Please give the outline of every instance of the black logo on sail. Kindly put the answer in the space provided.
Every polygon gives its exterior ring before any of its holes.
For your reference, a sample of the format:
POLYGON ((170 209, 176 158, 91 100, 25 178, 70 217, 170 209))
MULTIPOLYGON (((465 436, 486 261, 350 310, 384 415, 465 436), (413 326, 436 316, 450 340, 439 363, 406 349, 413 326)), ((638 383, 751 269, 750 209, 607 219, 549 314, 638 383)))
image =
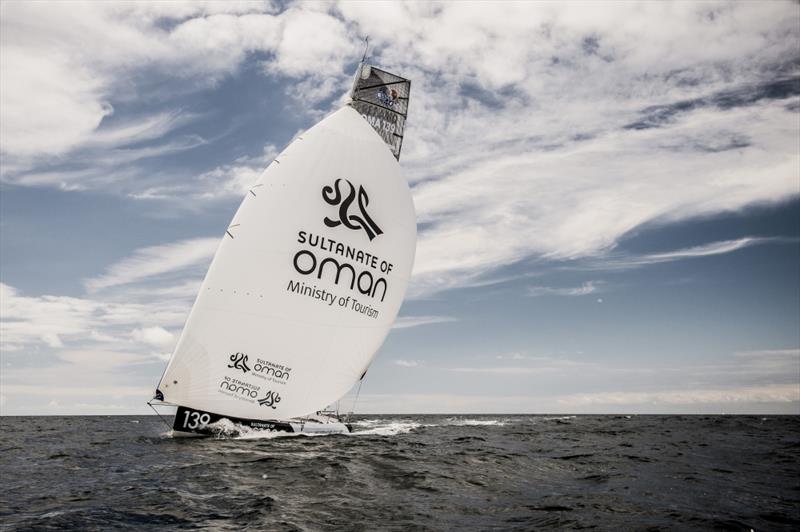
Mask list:
POLYGON ((355 186, 347 179, 336 179, 333 187, 329 186, 323 187, 322 194, 323 198, 328 204, 339 207, 339 219, 337 220, 326 217, 323 223, 332 228, 341 225, 353 230, 363 229, 367 234, 370 240, 383 233, 379 226, 372 220, 366 210, 369 200, 368 196, 363 187, 359 185, 357 192, 355 186), (345 195, 339 186, 344 182, 350 188, 345 195), (353 203, 357 200, 358 213, 350 213, 353 203))
POLYGON ((231 355, 230 359, 232 363, 226 367, 231 368, 239 369, 246 373, 250 371, 250 367, 247 366, 248 356, 240 352, 238 352, 231 355))
POLYGON ((274 409, 278 408, 274 405, 281 401, 280 395, 276 392, 271 391, 267 391, 265 397, 257 401, 262 406, 267 406, 274 409))

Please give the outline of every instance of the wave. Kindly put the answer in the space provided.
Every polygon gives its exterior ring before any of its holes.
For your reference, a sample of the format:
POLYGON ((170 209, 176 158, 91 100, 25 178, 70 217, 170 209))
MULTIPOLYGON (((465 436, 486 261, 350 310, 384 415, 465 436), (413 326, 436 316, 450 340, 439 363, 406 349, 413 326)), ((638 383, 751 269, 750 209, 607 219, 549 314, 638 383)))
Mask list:
MULTIPOLYGON (((348 435, 353 436, 358 436, 373 435, 390 436, 407 433, 420 427, 425 426, 419 423, 408 421, 399 421, 383 422, 383 425, 379 420, 374 423, 366 425, 370 427, 363 430, 355 430, 348 435)), ((362 425, 363 422, 353 423, 357 426, 362 425)))
POLYGON ((508 423, 507 419, 500 420, 494 419, 472 419, 452 418, 448 418, 446 424, 456 426, 504 426, 508 423))

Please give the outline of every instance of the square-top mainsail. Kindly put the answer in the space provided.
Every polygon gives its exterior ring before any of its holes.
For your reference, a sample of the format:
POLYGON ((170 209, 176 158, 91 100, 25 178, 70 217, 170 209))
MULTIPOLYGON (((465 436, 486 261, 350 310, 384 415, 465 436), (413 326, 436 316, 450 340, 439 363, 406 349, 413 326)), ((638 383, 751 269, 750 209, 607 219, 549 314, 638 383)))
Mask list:
POLYGON ((352 101, 350 105, 360 113, 383 139, 398 160, 401 152, 405 122, 407 115, 410 91, 410 81, 406 79, 366 64, 362 64, 358 70, 351 95, 352 101))

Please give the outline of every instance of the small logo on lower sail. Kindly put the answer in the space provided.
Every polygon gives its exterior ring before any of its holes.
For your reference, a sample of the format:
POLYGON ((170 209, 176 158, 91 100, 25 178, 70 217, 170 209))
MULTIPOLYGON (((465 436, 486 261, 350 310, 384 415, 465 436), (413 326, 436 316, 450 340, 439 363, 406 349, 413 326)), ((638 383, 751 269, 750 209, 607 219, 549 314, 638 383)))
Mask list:
POLYGON ((226 367, 231 368, 239 369, 246 373, 250 371, 250 367, 247 366, 248 356, 240 352, 238 352, 231 355, 230 359, 232 363, 226 367))
POLYGON ((381 229, 371 218, 366 210, 369 202, 369 198, 363 186, 359 186, 357 192, 355 186, 347 179, 336 179, 333 186, 325 186, 322 190, 322 197, 328 204, 339 207, 338 220, 325 217, 324 222, 327 226, 332 228, 342 225, 352 230, 364 230, 370 241, 384 233, 381 229), (349 212, 356 198, 359 214, 349 212), (349 188, 345 196, 339 187, 343 181, 349 188))
POLYGON ((280 402, 281 398, 279 394, 276 392, 271 391, 267 391, 265 397, 257 401, 262 406, 267 406, 274 409, 278 408, 274 405, 279 402, 280 402))

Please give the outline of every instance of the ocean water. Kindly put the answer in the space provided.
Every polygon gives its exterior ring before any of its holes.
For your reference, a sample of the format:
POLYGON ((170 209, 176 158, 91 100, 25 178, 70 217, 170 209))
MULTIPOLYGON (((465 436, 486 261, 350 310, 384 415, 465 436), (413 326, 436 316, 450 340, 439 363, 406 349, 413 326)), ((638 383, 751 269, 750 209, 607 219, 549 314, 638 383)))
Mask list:
POLYGON ((603 530, 800 530, 800 417, 710 416, 424 416, 357 416, 353 435, 287 436, 251 432, 234 438, 171 439, 158 417, 0 417, 0 530, 183 530, 542 530, 592 528, 603 530))

